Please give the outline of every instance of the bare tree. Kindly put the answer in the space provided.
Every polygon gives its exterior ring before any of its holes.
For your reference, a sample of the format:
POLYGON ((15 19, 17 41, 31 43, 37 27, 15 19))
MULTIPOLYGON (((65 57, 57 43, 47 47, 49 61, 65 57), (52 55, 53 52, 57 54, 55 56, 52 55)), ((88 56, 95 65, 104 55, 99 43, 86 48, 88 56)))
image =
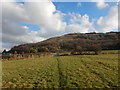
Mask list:
POLYGON ((101 52, 102 48, 98 45, 93 45, 92 48, 96 55, 97 55, 101 52))

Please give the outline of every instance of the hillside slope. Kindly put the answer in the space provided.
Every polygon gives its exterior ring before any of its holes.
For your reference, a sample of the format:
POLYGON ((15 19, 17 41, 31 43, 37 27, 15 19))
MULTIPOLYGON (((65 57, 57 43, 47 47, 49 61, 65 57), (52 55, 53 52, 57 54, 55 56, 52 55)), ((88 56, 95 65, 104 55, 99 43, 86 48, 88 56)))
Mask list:
POLYGON ((109 33, 88 33, 84 34, 78 33, 73 33, 57 37, 54 37, 41 42, 36 43, 24 44, 17 46, 13 47, 9 52, 14 53, 16 51, 18 53, 23 53, 21 52, 28 53, 29 53, 31 49, 35 49, 39 51, 40 52, 53 52, 72 51, 70 50, 74 49, 74 45, 80 46, 81 47, 85 50, 90 50, 90 47, 94 45, 98 45, 99 46, 103 49, 106 50, 119 49, 120 44, 119 41, 118 37, 120 36, 120 32, 111 32, 109 33))

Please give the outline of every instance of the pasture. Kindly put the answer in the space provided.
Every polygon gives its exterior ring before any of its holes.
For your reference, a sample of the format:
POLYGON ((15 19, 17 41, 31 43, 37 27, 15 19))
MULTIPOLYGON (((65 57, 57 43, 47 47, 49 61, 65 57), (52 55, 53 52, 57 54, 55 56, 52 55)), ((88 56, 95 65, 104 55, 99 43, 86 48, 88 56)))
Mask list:
POLYGON ((2 76, 2 88, 117 88, 118 86, 118 55, 104 55, 100 54, 102 55, 77 55, 73 56, 49 57, 38 58, 32 59, 20 60, 6 61, 2 62, 3 71, 2 76))
POLYGON ((102 50, 101 53, 120 53, 120 50, 102 50))

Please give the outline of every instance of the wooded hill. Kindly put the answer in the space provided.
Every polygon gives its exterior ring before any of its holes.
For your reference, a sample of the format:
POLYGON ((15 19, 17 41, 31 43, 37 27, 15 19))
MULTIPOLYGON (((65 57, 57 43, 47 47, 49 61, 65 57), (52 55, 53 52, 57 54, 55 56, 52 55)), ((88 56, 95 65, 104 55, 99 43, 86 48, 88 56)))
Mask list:
POLYGON ((41 42, 35 43, 23 44, 18 46, 14 46, 9 52, 14 53, 28 53, 33 52, 31 53, 36 52, 60 52, 71 51, 77 47, 77 46, 81 48, 82 48, 82 50, 86 51, 90 51, 93 49, 90 47, 98 46, 104 50, 116 50, 120 49, 120 47, 119 49, 120 44, 119 40, 120 32, 111 32, 107 33, 84 33, 86 34, 78 33, 72 33, 57 37, 54 37, 41 42))

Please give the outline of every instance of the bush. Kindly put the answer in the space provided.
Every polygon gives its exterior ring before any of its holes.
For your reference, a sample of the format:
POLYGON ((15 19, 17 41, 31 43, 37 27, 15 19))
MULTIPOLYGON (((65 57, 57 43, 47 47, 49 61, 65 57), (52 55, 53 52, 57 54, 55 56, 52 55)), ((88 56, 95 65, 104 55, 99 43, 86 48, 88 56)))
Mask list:
POLYGON ((32 49, 31 48, 30 53, 37 53, 39 51, 36 49, 32 49))
POLYGON ((95 53, 97 55, 101 52, 102 48, 98 45, 94 45, 93 44, 92 49, 95 53))
POLYGON ((83 51, 82 47, 80 46, 74 45, 74 48, 71 52, 72 55, 77 55, 75 54, 79 55, 77 54, 81 55, 83 51))

